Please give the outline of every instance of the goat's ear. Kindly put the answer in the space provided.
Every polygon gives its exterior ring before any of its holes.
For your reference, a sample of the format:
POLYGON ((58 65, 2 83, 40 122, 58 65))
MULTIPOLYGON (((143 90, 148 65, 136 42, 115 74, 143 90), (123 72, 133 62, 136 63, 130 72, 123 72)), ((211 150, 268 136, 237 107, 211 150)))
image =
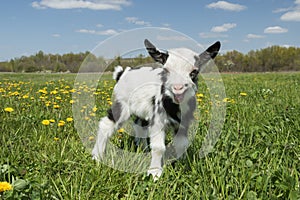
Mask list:
POLYGON ((169 53, 165 53, 161 52, 158 50, 156 48, 149 40, 145 39, 144 43, 147 50, 151 57, 157 62, 161 63, 163 65, 165 64, 169 55, 167 54, 169 53))
POLYGON ((218 41, 206 49, 206 51, 205 51, 198 56, 195 56, 195 66, 199 68, 200 70, 201 66, 202 66, 206 64, 210 59, 214 59, 217 55, 220 49, 221 45, 222 44, 218 41))

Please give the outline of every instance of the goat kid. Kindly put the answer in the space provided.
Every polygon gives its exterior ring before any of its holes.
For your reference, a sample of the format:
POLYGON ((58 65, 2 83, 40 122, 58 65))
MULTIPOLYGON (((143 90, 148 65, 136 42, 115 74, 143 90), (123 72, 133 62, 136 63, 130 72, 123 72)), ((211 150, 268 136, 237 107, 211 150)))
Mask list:
POLYGON ((202 67, 209 61, 215 58, 219 51, 221 45, 219 41, 210 46, 208 49, 199 55, 191 50, 184 48, 172 49, 166 52, 161 52, 151 43, 146 39, 144 43, 148 52, 155 61, 164 66, 160 68, 142 67, 137 69, 132 69, 128 67, 124 70, 121 66, 116 67, 113 77, 117 82, 113 90, 114 101, 111 107, 107 112, 107 116, 102 118, 99 123, 99 127, 97 135, 96 143, 92 151, 93 159, 98 160, 103 158, 107 141, 120 126, 132 116, 136 117, 134 129, 136 133, 136 137, 143 138, 150 137, 151 157, 151 163, 148 171, 148 175, 152 175, 155 180, 162 175, 162 159, 166 150, 165 141, 165 133, 166 127, 171 127, 174 131, 174 146, 177 159, 186 151, 188 144, 188 129, 193 119, 193 114, 196 108, 196 104, 195 95, 197 91, 198 79, 198 75, 202 67))

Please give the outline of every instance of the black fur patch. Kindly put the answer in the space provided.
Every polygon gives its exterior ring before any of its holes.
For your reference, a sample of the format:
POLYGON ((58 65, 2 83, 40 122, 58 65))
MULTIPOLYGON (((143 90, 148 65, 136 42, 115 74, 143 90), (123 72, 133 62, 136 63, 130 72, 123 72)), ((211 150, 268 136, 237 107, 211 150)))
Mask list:
POLYGON ((164 110, 166 111, 167 115, 177 122, 179 123, 181 122, 180 115, 181 117, 181 113, 179 105, 174 103, 172 99, 170 98, 172 97, 167 96, 163 96, 162 101, 164 110))
POLYGON ((121 103, 117 101, 115 101, 111 107, 112 108, 110 108, 107 110, 108 118, 114 122, 117 122, 120 118, 121 113, 122 109, 121 103))
POLYGON ((145 39, 144 43, 148 52, 153 59, 157 62, 161 63, 163 65, 165 64, 167 60, 169 55, 168 54, 167 52, 165 53, 158 51, 156 48, 149 40, 145 39))
POLYGON ((142 127, 148 127, 149 125, 149 121, 146 120, 138 117, 136 116, 135 120, 134 118, 134 122, 137 126, 138 125, 142 127))
POLYGON ((116 82, 118 82, 122 75, 124 71, 121 71, 117 73, 116 78, 116 82))
POLYGON ((189 75, 192 80, 197 87, 198 84, 198 77, 199 71, 197 70, 193 70, 189 75))

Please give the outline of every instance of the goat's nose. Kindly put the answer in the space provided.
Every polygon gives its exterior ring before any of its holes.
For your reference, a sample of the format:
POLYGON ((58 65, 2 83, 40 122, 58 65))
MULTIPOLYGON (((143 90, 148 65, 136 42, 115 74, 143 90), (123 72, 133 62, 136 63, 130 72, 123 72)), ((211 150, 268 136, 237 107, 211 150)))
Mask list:
POLYGON ((173 89, 179 91, 177 90, 182 90, 184 87, 184 85, 182 84, 174 84, 173 87, 173 89))

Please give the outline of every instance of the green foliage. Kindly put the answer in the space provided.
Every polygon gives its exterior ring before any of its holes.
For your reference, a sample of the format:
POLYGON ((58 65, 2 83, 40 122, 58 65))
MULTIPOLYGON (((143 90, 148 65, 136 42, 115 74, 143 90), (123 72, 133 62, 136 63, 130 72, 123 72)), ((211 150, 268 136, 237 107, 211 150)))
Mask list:
POLYGON ((224 54, 220 56, 217 56, 215 61, 221 72, 261 72, 284 71, 300 71, 300 48, 292 47, 287 48, 279 46, 272 46, 260 50, 252 51, 246 54, 243 54, 237 51, 231 51, 224 54))
MULTIPOLYGON (((28 57, 24 56, 20 58, 13 59, 9 62, 0 62, 0 71, 11 72, 41 72, 45 71, 54 72, 66 72, 77 73, 83 62, 88 65, 80 72, 88 72, 113 71, 115 66, 120 65, 125 67, 127 66, 134 67, 148 63, 154 63, 150 56, 145 57, 141 54, 133 58, 123 58, 119 56, 109 60, 106 60, 102 57, 97 57, 89 52, 73 54, 75 53, 70 53, 62 55, 44 54, 41 50, 36 54, 28 57)), ((266 48, 254 51, 253 50, 245 54, 239 52, 235 50, 234 51, 230 51, 222 55, 216 57, 215 62, 221 72, 261 72, 284 71, 300 71, 300 48, 292 47, 287 48, 278 46, 272 46, 266 48)))
MULTIPOLYGON (((106 114, 106 110, 109 106, 113 83, 110 76, 104 76, 96 89, 81 85, 80 90, 76 91, 72 90, 75 75, 10 74, 0 74, 0 131, 0 181, 7 181, 13 185, 13 189, 0 194, 0 199, 288 199, 295 200, 300 198, 300 164, 300 123, 299 119, 300 107, 299 89, 300 73, 275 73, 261 74, 253 73, 251 74, 229 74, 223 75, 227 96, 227 111, 225 123, 220 137, 212 153, 203 158, 198 157, 199 151, 210 120, 210 104, 209 91, 201 80, 199 87, 200 91, 198 108, 201 114, 200 127, 186 157, 170 165, 165 166, 163 176, 156 182, 144 174, 133 174, 117 171, 103 164, 94 162, 91 158, 90 153, 84 148, 72 121, 67 121, 72 115, 72 109, 71 94, 75 92, 87 93, 98 100, 97 109, 89 109, 88 105, 82 108, 82 112, 88 113, 89 117, 81 120, 98 119, 106 114), (53 119, 48 125, 42 121, 53 119), (59 125, 61 120, 65 122, 64 126, 59 125), (9 107, 14 109, 5 111, 9 107)), ((121 133, 111 140, 116 142, 127 140, 127 136, 121 133)), ((132 144, 125 141, 125 145, 132 144)))

